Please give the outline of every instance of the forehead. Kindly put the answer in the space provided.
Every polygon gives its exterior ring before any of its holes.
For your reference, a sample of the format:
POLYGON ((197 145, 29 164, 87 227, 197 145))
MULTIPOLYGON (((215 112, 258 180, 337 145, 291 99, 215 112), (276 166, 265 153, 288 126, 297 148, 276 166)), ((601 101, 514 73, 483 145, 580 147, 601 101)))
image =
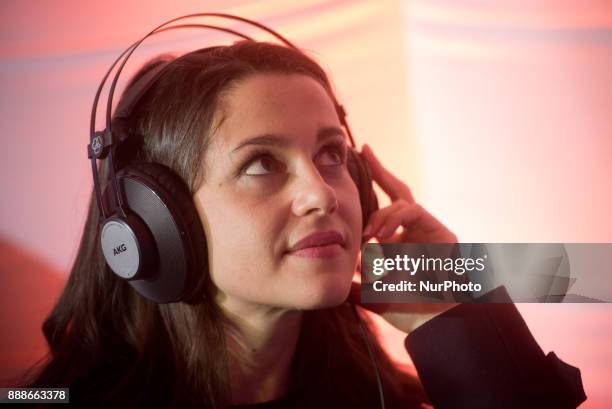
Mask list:
POLYGON ((224 95, 219 112, 219 122, 212 145, 229 148, 238 145, 242 139, 265 133, 279 134, 289 139, 315 137, 318 128, 329 126, 338 126, 339 122, 333 102, 327 92, 319 82, 309 76, 297 74, 255 74, 237 83, 224 95))

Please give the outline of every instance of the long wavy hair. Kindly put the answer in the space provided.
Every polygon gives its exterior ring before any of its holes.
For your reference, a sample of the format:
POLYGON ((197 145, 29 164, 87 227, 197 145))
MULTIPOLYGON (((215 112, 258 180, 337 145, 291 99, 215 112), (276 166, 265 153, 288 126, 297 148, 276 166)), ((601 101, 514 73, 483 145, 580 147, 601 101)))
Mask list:
MULTIPOLYGON (((123 280, 116 277, 106 266, 99 243, 99 212, 93 192, 77 256, 64 291, 42 326, 49 348, 49 355, 31 371, 27 386, 50 387, 70 387, 71 401, 81 402, 91 407, 128 406, 225 408, 230 404, 227 345, 225 339, 223 314, 209 296, 200 303, 157 304, 139 295, 123 280)), ((181 176, 193 194, 204 179, 202 160, 213 132, 213 117, 225 91, 250 75, 258 73, 302 74, 314 78, 333 96, 330 81, 322 68, 305 54, 283 46, 253 41, 241 41, 232 45, 195 51, 176 59, 170 56, 162 56, 148 62, 130 81, 127 90, 141 77, 159 64, 173 61, 139 102, 127 122, 132 134, 146 136, 122 146, 118 153, 117 166, 121 167, 133 160, 162 163, 181 176)), ((343 304, 337 307, 304 312, 301 331, 292 368, 289 394, 295 398, 297 407, 335 407, 368 408, 380 407, 374 370, 358 325, 348 305, 343 304)), ((377 342, 367 316, 359 312, 367 324, 366 331, 373 343, 383 382, 387 407, 417 408, 426 399, 418 381, 393 363, 377 342)), ((215 293, 211 280, 203 274, 200 285, 204 291, 215 293)), ((108 170, 102 163, 99 170, 103 181, 108 170)))

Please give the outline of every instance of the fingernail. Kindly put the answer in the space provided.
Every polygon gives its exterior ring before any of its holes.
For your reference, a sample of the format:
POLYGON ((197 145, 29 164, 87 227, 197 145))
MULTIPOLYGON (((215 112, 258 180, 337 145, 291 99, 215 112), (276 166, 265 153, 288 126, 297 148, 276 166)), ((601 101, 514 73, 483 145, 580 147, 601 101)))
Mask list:
POLYGON ((388 232, 388 230, 386 226, 383 226, 378 232, 376 236, 379 237, 383 237, 383 238, 387 236, 388 232))
POLYGON ((370 235, 371 231, 372 231, 372 229, 371 225, 368 225, 363 231, 363 235, 366 236, 366 235, 370 235))

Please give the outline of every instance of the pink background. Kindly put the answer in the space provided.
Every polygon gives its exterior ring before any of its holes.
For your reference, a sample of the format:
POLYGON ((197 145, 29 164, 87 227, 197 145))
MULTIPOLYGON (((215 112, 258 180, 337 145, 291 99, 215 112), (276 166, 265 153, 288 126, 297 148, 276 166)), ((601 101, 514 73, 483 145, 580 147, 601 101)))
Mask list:
MULTIPOLYGON (((612 242, 612 120, 612 4, 606 1, 454 1, 279 1, 206 1, 206 7, 199 1, 124 1, 82 2, 63 0, 36 3, 7 0, 0 7, 0 136, 0 188, 0 379, 14 376, 45 353, 45 345, 39 327, 65 282, 79 240, 91 183, 85 152, 91 103, 97 84, 110 63, 124 48, 160 22, 179 15, 203 11, 229 12, 256 19, 278 30, 305 49, 311 50, 331 73, 359 144, 367 141, 390 169, 410 185, 417 201, 456 232, 462 242, 612 242)), ((524 305, 518 307, 545 351, 555 350, 561 358, 581 368, 588 400, 582 407, 594 409, 610 407, 612 392, 605 381, 612 375, 612 305, 524 305)), ((189 30, 181 34, 162 35, 142 48, 128 68, 128 75, 146 58, 165 51, 184 51, 225 41, 226 36, 189 30)), ((410 361, 401 346, 402 335, 381 323, 381 334, 390 350, 399 361, 410 361)))

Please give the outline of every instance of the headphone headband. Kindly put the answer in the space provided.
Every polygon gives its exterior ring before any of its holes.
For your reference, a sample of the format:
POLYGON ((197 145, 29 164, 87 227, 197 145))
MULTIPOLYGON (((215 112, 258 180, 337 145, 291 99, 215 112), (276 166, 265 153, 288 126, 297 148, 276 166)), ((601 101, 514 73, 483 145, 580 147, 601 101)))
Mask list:
MULTIPOLYGON (((159 25, 125 50, 114 62, 104 76, 97 90, 92 107, 90 126, 90 142, 87 147, 88 157, 91 161, 95 192, 102 220, 107 219, 112 212, 105 212, 97 165, 97 160, 108 158, 109 170, 108 180, 114 192, 117 213, 124 218, 128 215, 125 206, 118 184, 113 163, 114 156, 112 146, 117 142, 112 130, 112 104, 115 89, 122 70, 133 53, 147 38, 161 32, 175 29, 190 28, 208 29, 225 32, 247 40, 254 40, 250 37, 234 30, 214 25, 202 24, 184 24, 173 26, 168 25, 178 21, 198 17, 215 17, 243 22, 260 29, 272 35, 287 46, 300 52, 301 50, 279 33, 261 23, 241 17, 223 13, 196 13, 178 17, 167 21, 159 25), (103 88, 111 72, 123 57, 123 60, 119 66, 111 84, 107 101, 106 114, 106 126, 103 131, 95 132, 95 125, 98 102, 103 88)), ((128 117, 133 108, 148 89, 153 85, 170 62, 153 69, 141 78, 135 88, 126 96, 127 100, 118 108, 115 117, 122 118, 128 117)), ((345 117, 345 111, 333 94, 331 96, 335 105, 341 123, 346 130, 350 143, 354 147, 355 143, 345 117)))

